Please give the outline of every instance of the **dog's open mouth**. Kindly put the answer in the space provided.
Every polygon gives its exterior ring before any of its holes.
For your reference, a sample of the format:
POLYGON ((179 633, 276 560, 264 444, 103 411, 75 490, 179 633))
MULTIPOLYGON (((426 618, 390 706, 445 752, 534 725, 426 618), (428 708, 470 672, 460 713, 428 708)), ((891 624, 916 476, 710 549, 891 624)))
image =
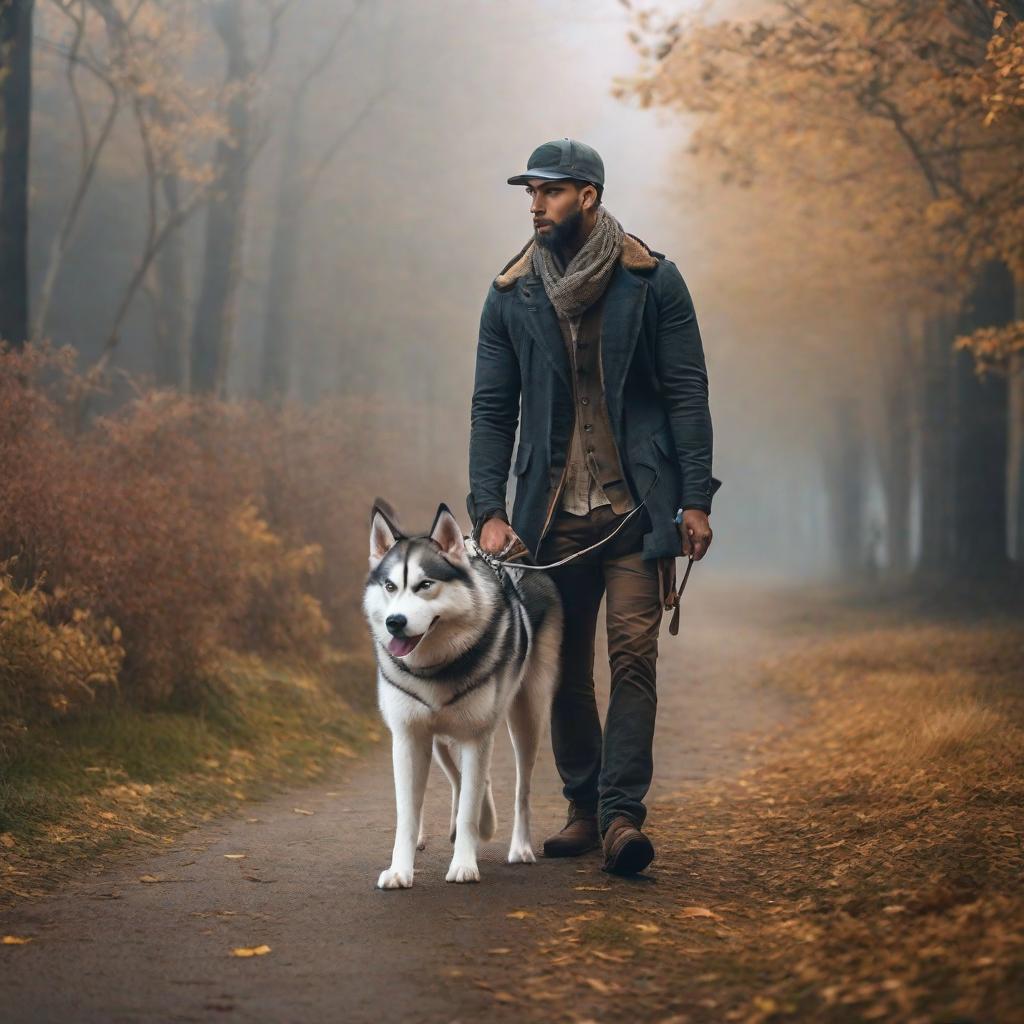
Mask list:
POLYGON ((412 636, 393 636, 388 643, 387 648, 389 652, 397 657, 405 657, 413 651, 437 620, 438 616, 435 616, 424 633, 412 636))

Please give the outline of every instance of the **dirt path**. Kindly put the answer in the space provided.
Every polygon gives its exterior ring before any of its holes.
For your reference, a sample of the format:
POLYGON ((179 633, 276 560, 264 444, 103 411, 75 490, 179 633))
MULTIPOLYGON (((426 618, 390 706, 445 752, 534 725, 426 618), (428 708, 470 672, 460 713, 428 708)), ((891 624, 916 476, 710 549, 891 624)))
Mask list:
MULTIPOLYGON (((575 886, 608 886, 597 852, 585 858, 512 866, 505 864, 514 771, 506 738, 497 745, 494 775, 500 840, 485 845, 481 857, 482 884, 456 887, 443 881, 450 851, 446 836, 449 794, 440 771, 433 767, 427 796, 428 848, 418 861, 415 887, 410 891, 380 892, 373 887, 378 873, 388 862, 394 826, 390 754, 386 743, 338 781, 246 807, 241 815, 191 833, 166 852, 117 867, 42 902, 23 906, 0 924, 0 932, 33 937, 28 945, 2 947, 0 971, 0 1019, 7 1022, 250 1021, 472 1021, 497 1015, 493 995, 476 984, 480 977, 504 975, 503 986, 515 989, 515 949, 535 938, 532 921, 507 915, 540 906, 565 906, 587 895, 575 886), (270 954, 244 959, 230 956, 231 947, 270 945, 270 954)), ((781 726, 792 716, 780 697, 756 686, 755 661, 790 642, 775 630, 784 608, 770 589, 703 580, 696 570, 685 595, 681 635, 662 632, 655 779, 649 802, 684 799, 687 786, 746 766, 751 756, 744 734, 781 726)), ((536 783, 534 846, 563 823, 565 806, 546 740, 536 783)), ((657 901, 658 860, 645 880, 612 880, 635 896, 657 901)), ((599 657, 602 691, 608 679, 603 645, 599 657)))

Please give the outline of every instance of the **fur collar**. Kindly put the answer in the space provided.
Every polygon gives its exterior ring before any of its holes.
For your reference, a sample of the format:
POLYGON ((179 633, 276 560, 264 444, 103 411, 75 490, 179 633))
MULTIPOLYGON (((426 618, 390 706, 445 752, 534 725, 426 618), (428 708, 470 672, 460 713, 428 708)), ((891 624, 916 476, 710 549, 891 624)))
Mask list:
MULTIPOLYGON (((659 258, 665 254, 651 250, 641 239, 626 232, 620 262, 626 269, 634 271, 647 271, 657 266, 659 258)), ((509 262, 495 278, 493 284, 498 289, 504 291, 512 287, 521 276, 532 271, 532 257, 535 240, 531 239, 509 262)))

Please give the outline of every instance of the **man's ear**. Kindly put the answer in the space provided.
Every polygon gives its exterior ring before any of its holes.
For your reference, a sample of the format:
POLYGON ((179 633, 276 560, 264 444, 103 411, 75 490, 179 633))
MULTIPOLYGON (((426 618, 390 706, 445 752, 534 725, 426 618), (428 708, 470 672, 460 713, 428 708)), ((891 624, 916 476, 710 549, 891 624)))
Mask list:
POLYGON ((462 531, 454 515, 445 503, 440 503, 429 535, 439 546, 443 554, 456 561, 466 561, 468 556, 462 531))
POLYGON ((370 524, 370 542, 369 567, 371 571, 377 566, 386 554, 404 535, 395 520, 393 510, 390 504, 383 499, 376 498, 371 511, 370 524))

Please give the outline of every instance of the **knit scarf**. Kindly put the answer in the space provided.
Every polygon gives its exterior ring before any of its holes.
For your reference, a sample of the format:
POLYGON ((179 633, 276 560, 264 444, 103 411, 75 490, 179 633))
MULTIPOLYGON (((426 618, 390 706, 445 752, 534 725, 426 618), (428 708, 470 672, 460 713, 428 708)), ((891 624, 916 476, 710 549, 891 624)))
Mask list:
POLYGON ((581 248, 563 268, 552 250, 535 242, 532 260, 534 270, 541 278, 548 296, 558 315, 568 319, 579 316, 604 292, 622 252, 625 233, 619 221, 602 206, 597 209, 597 219, 594 227, 581 248))

